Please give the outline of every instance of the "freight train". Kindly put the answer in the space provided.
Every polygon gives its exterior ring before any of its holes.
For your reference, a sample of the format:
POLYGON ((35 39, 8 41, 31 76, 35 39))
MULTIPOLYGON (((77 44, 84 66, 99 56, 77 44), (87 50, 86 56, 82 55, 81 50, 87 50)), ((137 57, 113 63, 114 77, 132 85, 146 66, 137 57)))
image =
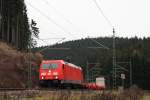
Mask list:
POLYGON ((63 60, 43 60, 40 66, 39 75, 39 80, 41 85, 45 85, 53 87, 64 87, 75 88, 79 88, 96 89, 105 89, 105 86, 101 86, 96 84, 97 83, 86 83, 83 77, 83 73, 82 68, 71 63, 66 62, 63 60))

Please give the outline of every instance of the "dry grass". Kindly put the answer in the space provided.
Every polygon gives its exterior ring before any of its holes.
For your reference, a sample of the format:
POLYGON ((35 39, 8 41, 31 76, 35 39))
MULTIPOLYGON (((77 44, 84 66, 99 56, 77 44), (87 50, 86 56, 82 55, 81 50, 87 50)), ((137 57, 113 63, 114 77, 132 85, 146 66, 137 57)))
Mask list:
MULTIPOLYGON (((10 46, 5 43, 0 42, 0 88, 15 88, 26 87, 27 83, 27 77, 29 62, 29 55, 28 53, 24 53, 16 50, 16 49, 10 46)), ((42 59, 42 55, 39 53, 34 54, 30 53, 32 61, 36 62, 38 65, 42 59)))
POLYGON ((150 100, 150 91, 144 91, 144 95, 142 99, 140 100, 150 100))
MULTIPOLYGON (((61 90, 57 91, 26 91, 16 94, 13 95, 12 93, 10 96, 10 94, 6 96, 7 95, 3 96, 4 97, 0 100, 142 100, 143 95, 142 90, 141 90, 137 88, 130 88, 132 89, 125 90, 125 91, 121 93, 117 93, 115 94, 111 92, 100 93, 99 91, 68 91, 64 90, 60 91, 61 90)), ((145 97, 146 99, 149 97, 145 97)))
POLYGON ((61 91, 56 91, 58 92, 48 93, 42 93, 42 95, 35 97, 29 98, 25 98, 21 100, 98 100, 97 95, 99 95, 95 92, 91 93, 93 92, 89 93, 91 92, 82 92, 78 91, 77 93, 77 91, 75 92, 61 91))

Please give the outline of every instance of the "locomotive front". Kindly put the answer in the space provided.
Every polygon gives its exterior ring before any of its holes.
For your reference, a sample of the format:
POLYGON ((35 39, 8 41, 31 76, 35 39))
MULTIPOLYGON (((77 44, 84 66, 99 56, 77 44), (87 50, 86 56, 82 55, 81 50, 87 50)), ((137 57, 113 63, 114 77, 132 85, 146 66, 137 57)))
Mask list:
POLYGON ((61 82, 59 81, 63 79, 63 70, 62 72, 63 61, 59 60, 45 60, 43 61, 42 62, 40 66, 39 75, 39 77, 40 83, 45 84, 56 83, 54 84, 61 82))

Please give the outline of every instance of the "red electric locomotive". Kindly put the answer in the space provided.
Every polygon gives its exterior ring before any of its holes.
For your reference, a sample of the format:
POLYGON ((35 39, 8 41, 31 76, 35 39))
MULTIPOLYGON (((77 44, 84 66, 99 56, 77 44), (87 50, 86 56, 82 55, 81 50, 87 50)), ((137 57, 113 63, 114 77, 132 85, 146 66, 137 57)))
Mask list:
POLYGON ((41 84, 56 85, 60 85, 64 86, 68 85, 69 86, 82 85, 83 81, 83 75, 82 68, 70 63, 66 62, 63 60, 43 60, 40 66, 39 77, 39 79, 41 84))

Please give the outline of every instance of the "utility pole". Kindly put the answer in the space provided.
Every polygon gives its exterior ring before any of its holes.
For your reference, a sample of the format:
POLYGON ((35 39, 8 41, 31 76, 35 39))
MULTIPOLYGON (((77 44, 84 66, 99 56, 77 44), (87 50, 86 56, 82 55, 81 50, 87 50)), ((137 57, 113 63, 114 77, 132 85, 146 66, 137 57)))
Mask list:
POLYGON ((86 77, 88 83, 89 81, 89 70, 88 66, 89 64, 87 60, 86 71, 86 77))
POLYGON ((131 58, 129 63, 130 65, 130 88, 132 85, 132 67, 131 58))
POLYGON ((2 16, 0 11, 0 34, 3 34, 1 33, 2 31, 2 16))
POLYGON ((117 79, 116 70, 116 52, 115 39, 115 29, 113 27, 113 89, 114 89, 118 88, 116 87, 117 83, 116 84, 117 80, 116 77, 117 79))
POLYGON ((2 11, 3 13, 2 9, 3 5, 1 4, 3 3, 2 0, 0 2, 0 36, 1 34, 0 39, 2 35, 2 11))

